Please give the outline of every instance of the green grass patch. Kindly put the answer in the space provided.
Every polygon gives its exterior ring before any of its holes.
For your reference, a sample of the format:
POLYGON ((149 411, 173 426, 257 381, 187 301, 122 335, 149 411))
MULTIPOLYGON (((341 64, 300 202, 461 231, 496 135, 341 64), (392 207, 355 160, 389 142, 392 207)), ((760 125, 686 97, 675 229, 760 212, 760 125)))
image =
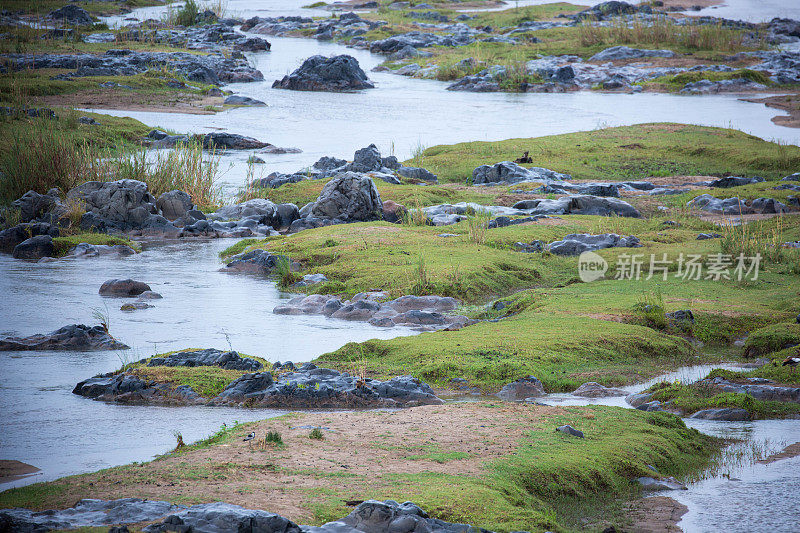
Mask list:
POLYGON ((701 381, 689 385, 678 383, 669 384, 663 383, 655 385, 646 391, 653 393, 652 399, 657 400, 679 409, 688 414, 707 409, 726 408, 740 408, 749 411, 754 418, 761 419, 783 418, 800 412, 800 403, 758 400, 747 394, 727 392, 722 392, 707 381, 701 381))
POLYGON ((793 322, 784 322, 767 326, 753 331, 747 338, 745 342, 745 355, 748 357, 757 357, 782 350, 800 344, 800 324, 793 322))
POLYGON ((609 181, 635 180, 674 175, 710 175, 714 176, 735 175, 760 175, 767 178, 775 178, 784 176, 800 166, 800 148, 771 142, 731 129, 664 123, 656 123, 609 128, 592 131, 525 139, 512 139, 494 142, 471 142, 430 147, 424 150, 425 167, 439 176, 440 181, 465 183, 470 180, 474 169, 479 166, 517 158, 527 150, 534 161, 532 166, 538 166, 569 174, 575 178, 609 181))
POLYGON ((768 86, 773 84, 767 76, 761 72, 748 69, 741 69, 731 72, 718 72, 708 71, 686 72, 671 76, 665 76, 649 80, 641 85, 648 87, 665 88, 672 92, 676 92, 683 88, 686 84, 696 82, 702 80, 717 81, 737 79, 745 79, 768 86))
POLYGON ((86 243, 94 245, 126 245, 138 251, 141 249, 139 244, 124 237, 98 233, 80 233, 78 234, 53 238, 55 257, 59 257, 63 256, 73 247, 81 243, 86 243))

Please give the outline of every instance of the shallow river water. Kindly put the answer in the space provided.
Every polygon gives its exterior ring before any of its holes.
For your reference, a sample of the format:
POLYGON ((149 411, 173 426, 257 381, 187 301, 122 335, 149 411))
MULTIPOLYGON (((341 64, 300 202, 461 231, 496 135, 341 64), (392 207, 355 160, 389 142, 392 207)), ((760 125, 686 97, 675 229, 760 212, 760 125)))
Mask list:
MULTIPOLYGON (((274 416, 278 411, 196 407, 167 408, 109 405, 70 394, 76 382, 153 353, 188 347, 231 348, 275 361, 304 361, 349 342, 414 334, 405 328, 381 329, 362 324, 309 316, 274 316, 271 309, 287 296, 263 278, 219 273, 218 252, 234 242, 220 240, 145 245, 142 253, 126 259, 90 259, 28 264, 0 255, 0 331, 24 334, 47 332, 70 323, 92 323, 93 307, 109 312, 112 332, 133 349, 122 352, 38 352, 0 353, 0 459, 16 459, 40 467, 43 473, 11 484, 0 484, 2 488, 148 459, 173 447, 177 430, 189 442, 211 434, 222 424, 274 416), (165 297, 150 309, 129 314, 119 311, 120 300, 105 300, 96 293, 103 280, 116 277, 140 278, 165 297)), ((210 116, 101 110, 181 132, 227 131, 252 136, 279 146, 301 148, 300 154, 264 155, 263 172, 296 170, 327 154, 351 159, 353 151, 372 142, 404 160, 418 147, 455 142, 541 136, 618 125, 663 121, 734 127, 764 138, 799 144, 800 132, 772 124, 776 111, 727 95, 694 97, 673 95, 577 93, 561 94, 481 94, 448 92, 445 83, 370 72, 377 89, 350 94, 311 93, 271 90, 271 82, 294 70, 310 54, 353 54, 367 72, 383 59, 370 53, 312 40, 269 37, 273 51, 248 56, 264 74, 266 82, 228 86, 238 93, 266 101, 269 107, 236 109, 210 116)), ((800 460, 796 458, 767 465, 743 465, 730 478, 717 475, 674 496, 690 508, 681 525, 687 531, 796 531, 800 520, 794 504, 800 484, 800 460)), ((800 421, 761 421, 745 424, 689 420, 688 424, 708 433, 736 437, 774 448, 800 440, 800 421)), ((774 16, 800 16, 800 3, 777 0, 732 0, 709 14, 766 21, 774 16)), ((300 9, 309 0, 228 0, 229 15, 241 16, 315 15, 327 12, 300 9)), ((230 194, 244 183, 247 152, 223 155, 223 183, 230 194)), ((705 375, 711 367, 680 369, 665 379, 695 380, 705 375)), ((574 406, 587 402, 567 395, 552 395, 547 402, 574 406)), ((146 8, 132 13, 139 18, 159 17, 164 8, 146 8)), ((596 403, 626 405, 620 398, 596 403)), ((631 392, 642 390, 650 383, 628 387, 631 392)), ((547 2, 543 0, 520 0, 521 5, 547 2)), ((113 17, 108 21, 117 25, 124 17, 113 17)))

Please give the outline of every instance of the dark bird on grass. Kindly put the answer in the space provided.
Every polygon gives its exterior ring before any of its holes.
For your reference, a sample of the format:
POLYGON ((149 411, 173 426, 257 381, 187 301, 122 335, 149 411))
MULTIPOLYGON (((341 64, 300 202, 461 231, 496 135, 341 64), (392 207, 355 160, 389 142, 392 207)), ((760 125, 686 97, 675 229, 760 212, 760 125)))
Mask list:
POLYGON ((252 432, 246 436, 243 440, 244 441, 249 441, 255 438, 255 432, 252 432))
POLYGON ((800 363, 800 356, 791 356, 789 357, 788 357, 783 361, 782 366, 789 366, 793 368, 797 367, 800 363))

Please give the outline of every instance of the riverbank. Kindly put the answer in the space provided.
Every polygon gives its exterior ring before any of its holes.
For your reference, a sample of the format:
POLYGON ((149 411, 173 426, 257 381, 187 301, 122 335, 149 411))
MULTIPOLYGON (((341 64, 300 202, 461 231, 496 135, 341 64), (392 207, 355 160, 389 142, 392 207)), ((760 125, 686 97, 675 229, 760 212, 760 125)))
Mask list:
MULTIPOLYGON (((612 510, 617 504, 601 505, 601 493, 636 494, 633 477, 654 475, 646 465, 654 466, 663 475, 682 475, 702 466, 715 451, 715 441, 685 427, 671 416, 618 409, 562 408, 478 402, 414 408, 396 412, 323 413, 293 413, 280 418, 225 430, 216 436, 153 461, 16 489, 0 494, 0 507, 24 506, 39 509, 63 507, 84 496, 105 499, 133 496, 188 504, 222 500, 249 508, 268 509, 299 523, 317 524, 338 518, 349 512, 348 503, 373 498, 413 501, 439 519, 474 524, 493 530, 552 528, 555 532, 580 528, 568 521, 580 513, 567 510, 577 504, 582 511, 612 510), (257 440, 242 442, 243 437, 253 431, 259 439, 269 430, 281 433, 282 445, 258 445, 257 440), (567 423, 584 432, 582 439, 554 431, 556 427, 567 423), (309 439, 311 427, 321 427, 322 439, 309 439)), ((609 522, 625 523, 618 511, 609 522)))

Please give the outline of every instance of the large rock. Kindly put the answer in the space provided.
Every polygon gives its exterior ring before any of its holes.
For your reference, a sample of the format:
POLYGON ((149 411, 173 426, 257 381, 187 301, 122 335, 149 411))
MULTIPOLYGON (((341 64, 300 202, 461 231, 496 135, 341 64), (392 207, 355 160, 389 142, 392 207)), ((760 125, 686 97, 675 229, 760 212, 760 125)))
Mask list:
POLYGON ((173 221, 183 216, 189 211, 193 209, 193 204, 191 198, 186 192, 179 190, 174 190, 162 194, 156 201, 156 205, 162 216, 171 221, 173 221))
POLYGON ((226 272, 238 272, 254 274, 262 274, 266 275, 272 273, 280 260, 290 260, 286 257, 281 255, 274 255, 265 250, 260 249, 256 249, 232 257, 231 259, 222 270, 226 272))
POLYGON ((87 211, 84 215, 81 224, 82 229, 89 229, 100 224, 105 227, 96 229, 116 229, 124 231, 134 229, 142 229, 153 215, 158 215, 156 200, 148 191, 147 183, 135 180, 120 180, 111 182, 102 182, 92 181, 84 183, 70 190, 66 196, 70 199, 83 200, 87 211))
POLYGON ((529 376, 519 379, 514 382, 506 384, 496 395, 501 399, 507 401, 522 401, 527 398, 544 396, 546 394, 540 380, 533 376, 529 376))
MULTIPOLYGON (((353 162, 346 169, 355 172, 364 173, 374 171, 379 171, 383 166, 383 159, 376 145, 372 144, 355 152, 353 162)), ((322 168, 328 170, 341 161, 334 158, 323 158, 313 165, 318 168, 322 168)))
POLYGON ((311 210, 311 215, 315 217, 339 219, 348 222, 376 220, 380 218, 382 211, 382 202, 379 194, 372 179, 354 172, 346 172, 328 182, 324 187, 311 210))
POLYGON ((260 141, 254 138, 240 135, 223 132, 207 133, 203 138, 203 147, 207 149, 239 149, 244 150, 259 149, 272 146, 268 143, 260 141))
POLYGON ((295 408, 304 407, 328 408, 390 406, 403 407, 427 404, 439 404, 443 403, 428 385, 410 376, 397 377, 384 382, 342 374, 334 370, 318 368, 311 364, 305 364, 294 372, 279 373, 276 378, 270 373, 246 374, 226 387, 210 404, 215 405, 241 405, 295 408))
POLYGON ((633 236, 622 236, 615 234, 602 234, 598 235, 582 234, 568 234, 561 240, 549 244, 548 248, 551 253, 557 255, 579 255, 584 252, 614 247, 640 247, 639 239, 633 236))
POLYGON ((744 409, 736 408, 717 408, 715 409, 707 409, 696 412, 689 417, 693 418, 710 420, 731 421, 747 421, 751 420, 751 416, 750 412, 744 409))
POLYGON ((11 203, 13 207, 19 210, 20 217, 20 221, 24 223, 33 221, 39 218, 57 208, 62 209, 63 207, 60 201, 57 189, 53 189, 46 194, 39 194, 32 190, 27 192, 20 198, 11 203))
POLYGON ((12 254, 14 258, 33 261, 37 261, 45 257, 49 257, 53 256, 54 250, 53 238, 49 235, 39 235, 25 240, 14 247, 12 254))
POLYGON ((723 188, 728 188, 762 182, 765 180, 760 177, 756 177, 750 178, 730 176, 711 181, 709 184, 710 187, 723 188))
POLYGON ((150 286, 143 282, 130 279, 112 279, 104 282, 99 289, 99 294, 103 296, 118 297, 133 297, 138 296, 145 292, 151 290, 150 286))
POLYGON ((286 518, 266 511, 246 509, 237 505, 220 502, 193 505, 188 509, 168 517, 161 523, 152 524, 144 528, 145 533, 155 533, 180 531, 185 532, 220 533, 246 532, 259 533, 301 533, 300 527, 286 518))
POLYGON ((34 350, 71 350, 78 351, 127 349, 129 347, 114 339, 102 326, 89 327, 81 324, 73 324, 59 329, 46 335, 38 334, 27 337, 8 337, 0 338, 0 351, 6 350, 11 351, 34 350))
POLYGON ((0 252, 5 253, 12 253, 15 247, 21 243, 33 237, 41 235, 47 235, 51 237, 57 237, 61 234, 58 228, 48 223, 23 223, 9 228, 0 232, 0 252))
POLYGON ((48 510, 38 512, 20 508, 0 510, 0 526, 4 527, 3 531, 36 533, 53 530, 64 530, 80 528, 131 524, 151 521, 185 509, 187 507, 167 502, 134 498, 125 498, 111 501, 92 499, 82 499, 73 507, 62 510, 48 510))
POLYGON ((90 14, 85 10, 75 5, 70 4, 49 13, 48 17, 69 25, 93 25, 93 20, 90 14))
POLYGON ((135 254, 137 251, 126 245, 94 245, 87 243, 79 243, 68 251, 63 257, 66 258, 88 258, 106 256, 126 257, 135 254))
POLYGON ((305 60, 303 64, 296 70, 282 79, 274 81, 273 88, 287 89, 302 91, 349 91, 374 88, 374 84, 369 80, 354 57, 347 55, 340 55, 329 58, 319 55, 315 55, 305 60))
POLYGON ((206 349, 204 350, 176 352, 163 357, 154 357, 150 359, 147 366, 189 367, 206 366, 217 366, 224 369, 254 372, 262 369, 264 364, 254 359, 240 357, 238 353, 234 351, 225 352, 214 349, 206 349))
POLYGON ((540 167, 525 168, 515 163, 508 161, 504 161, 491 165, 483 165, 478 167, 473 171, 472 182, 475 185, 487 185, 505 183, 518 183, 528 181, 558 181, 571 179, 571 176, 540 167))

